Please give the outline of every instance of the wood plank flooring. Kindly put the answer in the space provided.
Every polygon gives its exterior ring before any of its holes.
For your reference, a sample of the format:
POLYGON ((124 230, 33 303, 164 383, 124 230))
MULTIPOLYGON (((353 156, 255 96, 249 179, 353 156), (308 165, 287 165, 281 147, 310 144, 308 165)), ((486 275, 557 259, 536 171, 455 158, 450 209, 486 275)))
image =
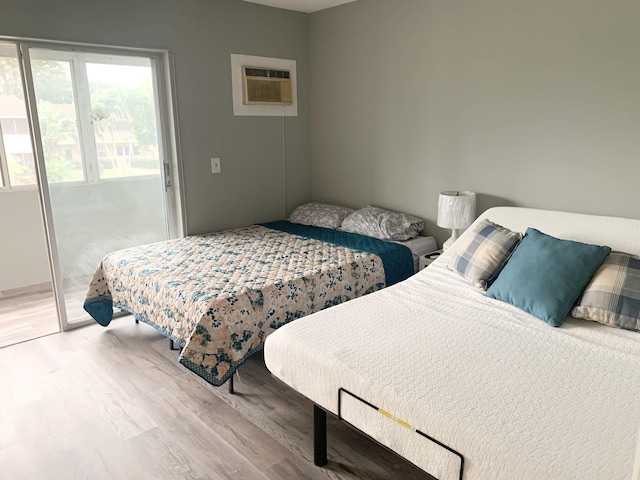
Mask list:
MULTIPOLYGON (((42 284, 8 291, 0 292, 0 347, 11 345, 59 332, 59 328, 57 311, 51 284, 42 284)), ((72 323, 82 321, 90 317, 83 309, 84 300, 91 278, 87 277, 82 277, 78 279, 71 279, 75 284, 65 284, 65 304, 68 322, 72 323)))
POLYGON ((340 479, 431 479, 424 472, 328 415, 329 463, 326 468, 314 467, 312 460, 312 403, 271 377, 258 355, 241 367, 236 383, 236 395, 230 395, 226 387, 214 388, 176 362, 178 352, 170 351, 167 340, 146 324, 136 325, 130 316, 114 320, 107 329, 94 325, 0 349, 0 479, 70 479, 189 479, 193 480, 340 479))
POLYGON ((59 330, 55 301, 50 285, 29 289, 30 288, 6 292, 0 292, 0 347, 6 346, 58 332, 59 330))

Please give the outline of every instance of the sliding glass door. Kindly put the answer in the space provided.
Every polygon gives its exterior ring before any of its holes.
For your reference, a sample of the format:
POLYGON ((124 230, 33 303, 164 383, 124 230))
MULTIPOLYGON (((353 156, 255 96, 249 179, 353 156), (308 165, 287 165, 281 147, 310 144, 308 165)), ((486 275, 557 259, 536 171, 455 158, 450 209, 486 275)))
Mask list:
MULTIPOLYGON (((164 240, 181 235, 179 196, 171 174, 177 170, 173 137, 169 135, 171 123, 169 93, 164 82, 168 72, 166 55, 74 46, 0 41, 0 201, 1 222, 10 228, 11 213, 20 213, 15 203, 28 195, 34 210, 31 220, 40 230, 39 257, 29 245, 36 240, 23 217, 16 228, 3 229, 2 246, 23 235, 24 252, 6 249, 0 253, 0 265, 20 261, 43 289, 53 290, 57 303, 57 322, 63 329, 88 319, 82 305, 95 270, 104 256, 115 250, 164 240)), ((0 283, 0 301, 5 293, 5 285, 0 283)), ((3 325, 0 317, 0 336, 3 325)))
POLYGON ((151 58, 30 48, 29 55, 51 208, 57 244, 57 250, 67 321, 71 323, 87 318, 82 304, 95 269, 104 256, 113 250, 165 240, 169 237, 165 195, 164 160, 160 142, 162 134, 158 127, 158 99, 156 94, 154 68, 151 58))

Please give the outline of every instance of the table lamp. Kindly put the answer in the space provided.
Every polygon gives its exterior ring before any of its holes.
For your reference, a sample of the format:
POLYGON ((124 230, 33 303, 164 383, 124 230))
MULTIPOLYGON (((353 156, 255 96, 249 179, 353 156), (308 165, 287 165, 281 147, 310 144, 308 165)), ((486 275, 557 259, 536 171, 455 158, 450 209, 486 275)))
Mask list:
POLYGON ((452 229, 452 235, 442 246, 443 251, 447 249, 458 237, 458 230, 463 230, 472 224, 476 217, 476 193, 467 191, 445 191, 440 193, 438 203, 437 225, 444 228, 448 228, 452 229))

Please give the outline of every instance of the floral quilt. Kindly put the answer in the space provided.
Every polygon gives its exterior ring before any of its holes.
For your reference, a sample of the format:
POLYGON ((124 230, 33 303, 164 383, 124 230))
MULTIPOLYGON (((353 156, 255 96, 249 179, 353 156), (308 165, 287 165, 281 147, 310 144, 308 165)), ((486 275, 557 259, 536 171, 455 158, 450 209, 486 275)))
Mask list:
POLYGON ((105 257, 97 269, 85 301, 85 308, 99 324, 106 326, 111 322, 114 307, 131 312, 138 320, 151 325, 183 347, 178 361, 217 387, 223 384, 248 357, 262 349, 266 337, 277 328, 295 319, 385 287, 385 272, 381 258, 375 254, 255 225, 234 230, 184 238, 116 251, 105 257))

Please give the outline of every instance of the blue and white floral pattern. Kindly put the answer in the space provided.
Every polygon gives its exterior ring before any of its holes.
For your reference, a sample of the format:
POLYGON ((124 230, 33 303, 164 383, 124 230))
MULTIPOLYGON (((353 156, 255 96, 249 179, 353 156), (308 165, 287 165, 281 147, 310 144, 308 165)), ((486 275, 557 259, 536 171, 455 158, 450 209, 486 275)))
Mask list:
POLYGON ((249 356, 262 349, 266 337, 278 327, 303 316, 383 288, 385 284, 385 274, 382 260, 376 255, 255 225, 238 229, 206 235, 194 236, 117 251, 105 257, 96 271, 85 302, 85 309, 103 326, 108 325, 112 317, 112 306, 121 308, 134 314, 137 319, 151 325, 184 347, 178 361, 217 387, 224 383, 249 356))

